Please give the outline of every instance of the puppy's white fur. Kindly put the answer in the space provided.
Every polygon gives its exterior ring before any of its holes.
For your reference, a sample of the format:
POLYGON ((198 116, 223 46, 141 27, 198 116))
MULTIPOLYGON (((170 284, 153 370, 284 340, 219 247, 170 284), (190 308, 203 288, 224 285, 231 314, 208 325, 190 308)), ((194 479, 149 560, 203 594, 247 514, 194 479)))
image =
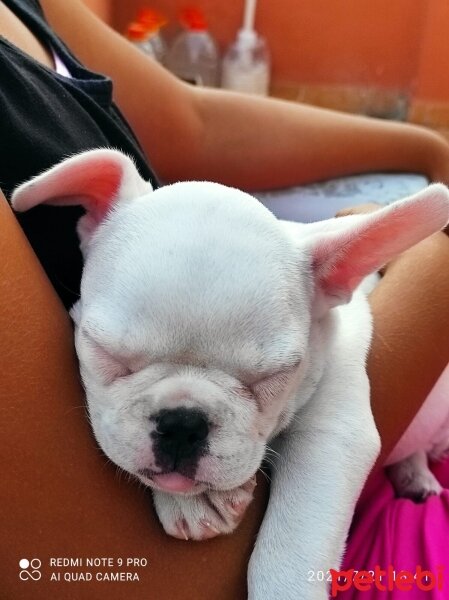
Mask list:
POLYGON ((272 598, 327 599, 326 582, 309 582, 308 572, 338 568, 356 499, 379 450, 379 439, 371 413, 365 363, 371 335, 371 317, 365 296, 357 287, 363 279, 395 255, 447 224, 449 213, 448 191, 440 184, 371 215, 352 216, 311 225, 280 222, 252 197, 240 191, 213 183, 183 182, 152 191, 128 158, 112 150, 97 150, 78 155, 17 189, 12 200, 15 210, 25 210, 42 202, 85 205, 87 213, 78 227, 86 259, 79 300, 71 312, 76 325, 76 346, 95 436, 106 454, 118 465, 154 488, 155 505, 164 528, 173 535, 198 539, 233 530, 252 496, 252 483, 269 443, 275 453, 270 502, 249 567, 249 597, 253 600, 272 598), (155 426, 151 417, 161 409, 181 407, 203 410, 212 426, 208 436, 208 451, 200 458, 195 474, 196 486, 186 494, 171 494, 156 487, 150 475, 157 470, 151 436, 155 426))

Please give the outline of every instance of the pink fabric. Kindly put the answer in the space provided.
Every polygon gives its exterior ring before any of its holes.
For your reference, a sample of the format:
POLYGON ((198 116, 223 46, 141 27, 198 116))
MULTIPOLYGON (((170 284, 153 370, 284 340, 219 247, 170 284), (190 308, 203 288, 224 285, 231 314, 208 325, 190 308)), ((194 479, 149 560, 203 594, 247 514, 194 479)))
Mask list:
POLYGON ((413 582, 411 589, 406 591, 397 589, 381 591, 374 584, 364 591, 352 587, 346 591, 337 592, 334 597, 341 600, 449 600, 449 460, 431 467, 433 471, 445 489, 440 497, 432 497, 422 504, 416 504, 406 499, 396 499, 391 485, 382 472, 367 485, 358 503, 351 530, 342 570, 352 569, 374 571, 376 564, 384 571, 391 565, 395 571, 406 570, 416 574, 418 564, 425 570, 431 571, 442 584, 442 591, 435 585, 434 589, 423 591, 413 582))

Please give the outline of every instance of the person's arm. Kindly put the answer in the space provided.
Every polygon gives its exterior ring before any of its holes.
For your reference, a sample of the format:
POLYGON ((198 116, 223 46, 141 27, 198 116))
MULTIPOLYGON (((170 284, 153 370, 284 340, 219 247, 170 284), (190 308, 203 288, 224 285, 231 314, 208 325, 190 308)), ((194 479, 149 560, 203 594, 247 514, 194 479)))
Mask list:
POLYGON ((449 145, 438 134, 419 127, 353 116, 294 103, 190 86, 181 82, 130 44, 93 15, 80 0, 42 0, 42 5, 52 26, 81 60, 89 67, 113 77, 115 87, 115 99, 138 136, 160 177, 166 181, 182 179, 209 179, 248 189, 273 188, 314 181, 336 176, 372 171, 410 171, 424 173, 431 178, 449 182, 449 145))

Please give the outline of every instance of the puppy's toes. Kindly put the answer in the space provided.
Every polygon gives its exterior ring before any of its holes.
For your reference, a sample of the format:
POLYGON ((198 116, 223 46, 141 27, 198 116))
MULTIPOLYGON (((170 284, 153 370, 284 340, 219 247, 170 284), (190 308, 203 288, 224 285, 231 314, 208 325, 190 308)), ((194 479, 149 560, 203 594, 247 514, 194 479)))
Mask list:
POLYGON ((234 490, 224 491, 211 491, 195 496, 181 496, 158 491, 153 491, 154 502, 157 513, 166 533, 179 539, 186 540, 205 540, 219 535, 231 533, 241 520, 252 498, 255 485, 255 479, 234 490))
POLYGON ((255 476, 240 487, 227 491, 211 491, 208 495, 210 501, 222 520, 226 522, 229 528, 233 530, 242 518, 253 498, 253 493, 256 485, 256 478, 255 476))
POLYGON ((419 452, 406 459, 387 468, 387 474, 395 490, 397 497, 408 498, 417 503, 423 503, 429 496, 438 495, 442 492, 442 487, 428 467, 427 458, 424 452, 419 452))

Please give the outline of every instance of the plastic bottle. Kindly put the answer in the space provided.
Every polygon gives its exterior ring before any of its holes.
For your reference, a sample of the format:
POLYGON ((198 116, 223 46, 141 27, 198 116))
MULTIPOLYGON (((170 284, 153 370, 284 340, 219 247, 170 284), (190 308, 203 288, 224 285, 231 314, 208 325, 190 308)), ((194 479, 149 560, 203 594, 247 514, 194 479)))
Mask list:
POLYGON ((183 10, 180 21, 185 30, 176 37, 167 55, 166 65, 169 70, 185 81, 197 85, 213 87, 218 85, 219 55, 215 41, 207 29, 207 25, 203 14, 198 8, 183 10))
POLYGON ((142 10, 138 17, 138 20, 129 24, 126 33, 126 37, 137 47, 146 54, 150 56, 154 59, 162 63, 164 62, 167 50, 165 42, 160 34, 160 28, 166 21, 158 13, 154 13, 149 9, 145 9, 145 14, 142 10))
POLYGON ((229 48, 223 60, 222 71, 222 87, 237 91, 263 95, 267 95, 269 90, 270 76, 270 58, 266 42, 254 29, 254 20, 256 4, 256 0, 246 0, 243 28, 238 31, 236 40, 229 48))
POLYGON ((226 54, 223 61, 222 72, 222 87, 228 89, 243 92, 261 95, 267 95, 269 90, 270 74, 270 63, 268 51, 265 40, 252 31, 240 30, 235 43, 231 45, 226 54))
POLYGON ((148 33, 148 37, 147 42, 151 47, 154 57, 160 62, 164 64, 167 52, 167 46, 165 41, 161 34, 160 30, 167 22, 166 17, 160 12, 150 8, 142 8, 138 11, 137 18, 137 22, 145 26, 148 33))

